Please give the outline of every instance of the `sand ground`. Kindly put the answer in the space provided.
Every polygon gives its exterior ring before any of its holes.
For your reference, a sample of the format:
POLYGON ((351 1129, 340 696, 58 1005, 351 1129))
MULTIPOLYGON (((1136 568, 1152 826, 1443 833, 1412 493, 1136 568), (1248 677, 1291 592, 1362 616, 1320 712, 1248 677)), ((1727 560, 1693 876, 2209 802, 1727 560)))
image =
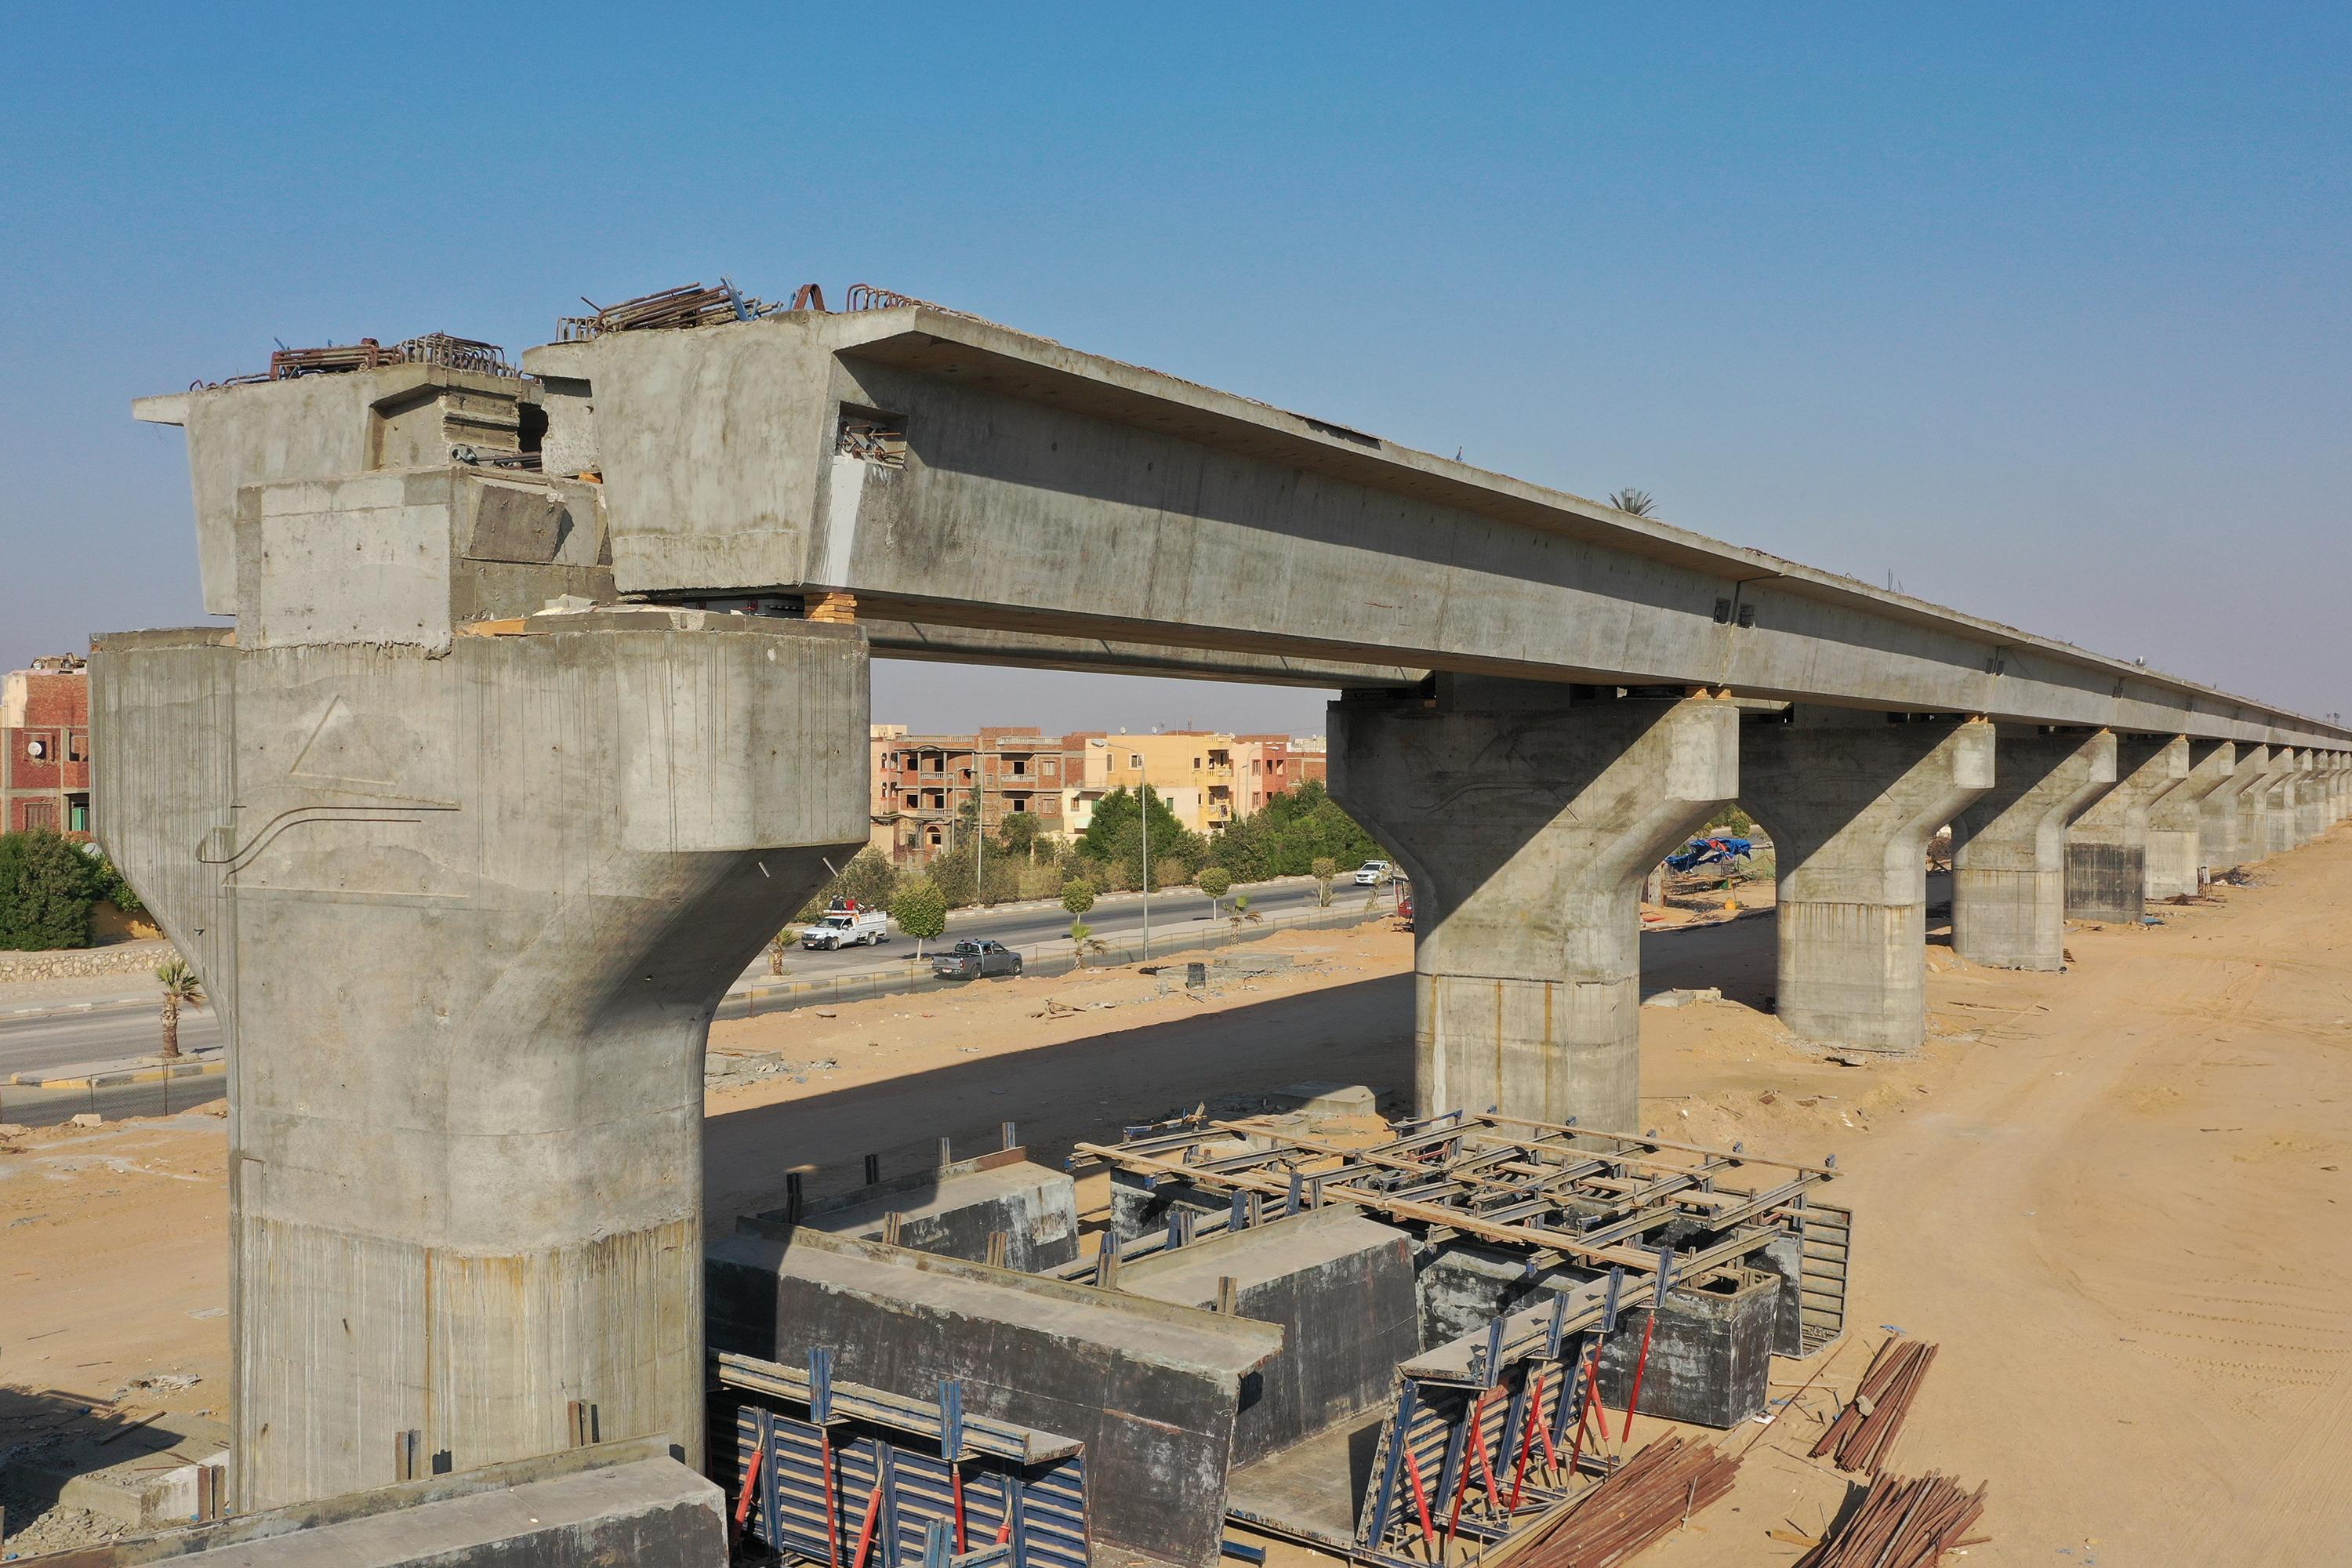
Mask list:
MULTIPOLYGON (((1790 1561, 1847 1483, 1801 1452, 1891 1324, 1944 1347, 1894 1456, 1901 1470, 1940 1469, 1992 1488, 1974 1563, 2252 1563, 2352 1562, 2352 829, 2340 829, 2204 905, 2163 909, 2161 928, 2074 931, 2069 973, 2034 976, 1977 969, 1930 947, 1933 1039, 1916 1058, 1843 1067, 1793 1041, 1759 1005, 1773 985, 1770 915, 1656 930, 1643 939, 1646 987, 1720 985, 1723 1003, 1643 1010, 1646 1121, 1681 1136, 1807 1159, 1835 1152, 1847 1174, 1831 1194, 1857 1211, 1853 1335, 1800 1409, 1729 1439, 1749 1448, 1736 1495, 1643 1559, 1663 1566, 1790 1561)), ((940 1135, 977 1152, 1011 1119, 1039 1159, 1198 1100, 1325 1079, 1405 1092, 1411 1079, 1411 938, 1379 926, 1271 938, 1298 966, 1198 999, 1130 969, 978 985, 952 996, 877 1001, 718 1026, 715 1050, 784 1052, 795 1069, 711 1099, 705 1163, 710 1223, 781 1202, 787 1170, 805 1168, 813 1193, 854 1184, 869 1151, 892 1172, 928 1164, 940 1135)), ((226 1398, 222 1123, 204 1116, 14 1139, 0 1154, 0 1450, 80 1423, 162 1408, 220 1411, 226 1398), (195 1373, 198 1384, 163 1397, 126 1384, 156 1373, 195 1373)), ((1822 1362, 1774 1363, 1791 1384, 1822 1362)))

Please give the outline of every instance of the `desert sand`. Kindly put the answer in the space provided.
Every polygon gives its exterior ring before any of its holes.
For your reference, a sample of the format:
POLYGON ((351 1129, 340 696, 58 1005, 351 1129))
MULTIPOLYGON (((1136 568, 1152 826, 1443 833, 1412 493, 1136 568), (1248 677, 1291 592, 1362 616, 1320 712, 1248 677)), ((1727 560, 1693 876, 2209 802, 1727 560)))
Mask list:
MULTIPOLYGON (((1917 1056, 1845 1066, 1790 1038, 1768 1012, 1775 937, 1769 912, 1669 925, 1644 937, 1645 985, 1722 988, 1723 1001, 1643 1010, 1645 1121, 1672 1136, 1809 1159, 1834 1152, 1845 1175, 1828 1195, 1857 1211, 1851 1333, 1801 1405, 1725 1439, 1749 1450, 1736 1494, 1643 1559, 1664 1565, 1788 1562, 1836 1506, 1847 1480, 1801 1453, 1892 1325, 1943 1347, 1893 1457, 1897 1470, 1939 1469, 1991 1488, 1974 1563, 2245 1563, 2352 1562, 2352 829, 2341 829, 2200 905, 2160 908, 2161 927, 2072 930, 2070 971, 2038 976, 1977 969, 1930 947, 1931 1041, 1917 1056)), ((805 1169, 813 1193, 854 1184, 867 1152, 894 1172, 928 1163, 941 1134, 976 1152, 1011 1119, 1037 1159, 1193 1103, 1316 1079, 1372 1084, 1400 1106, 1411 1085, 1411 937, 1381 925, 1269 938, 1297 967, 1187 996, 1181 976, 1116 969, 719 1025, 714 1051, 782 1054, 789 1069, 710 1097, 706 1156, 709 1223, 781 1202, 787 1170, 805 1169)), ((200 1116, 11 1140, 0 1164, 0 1451, 98 1412, 222 1409, 226 1400, 223 1123, 200 1116), (202 1380, 160 1399, 124 1384, 165 1371, 202 1380)), ((1780 1396, 1823 1363, 1775 1363, 1780 1396)))

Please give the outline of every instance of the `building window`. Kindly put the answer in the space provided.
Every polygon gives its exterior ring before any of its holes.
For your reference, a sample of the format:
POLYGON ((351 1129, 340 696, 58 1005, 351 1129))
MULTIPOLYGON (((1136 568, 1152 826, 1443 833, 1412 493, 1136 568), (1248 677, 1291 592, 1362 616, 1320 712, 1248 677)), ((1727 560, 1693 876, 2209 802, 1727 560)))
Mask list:
POLYGON ((1011 760, 1011 773, 1016 776, 1025 776, 1028 771, 1028 763, 1026 758, 1016 757, 1011 760))
POLYGON ((1129 767, 1139 770, 1143 764, 1143 760, 1140 754, 1135 753, 1130 753, 1129 767))
POLYGON ((1011 803, 1011 810, 1016 813, 1025 813, 1028 809, 1028 804, 1025 797, 1014 797, 1011 803))
POLYGON ((87 800, 76 799, 69 804, 69 831, 84 834, 89 830, 89 807, 87 800))
POLYGON ((24 804, 23 828, 26 832, 55 828, 56 823, 55 808, 53 803, 43 801, 28 801, 24 804))

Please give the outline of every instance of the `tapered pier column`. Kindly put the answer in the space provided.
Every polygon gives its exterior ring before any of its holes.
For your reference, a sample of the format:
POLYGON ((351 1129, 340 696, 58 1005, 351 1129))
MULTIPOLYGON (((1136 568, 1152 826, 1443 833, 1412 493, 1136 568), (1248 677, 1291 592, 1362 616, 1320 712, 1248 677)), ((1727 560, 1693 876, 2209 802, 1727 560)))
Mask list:
POLYGON ((2315 751, 2310 755, 2310 769, 2299 785, 2297 799, 2297 835, 2299 842, 2307 843, 2319 837, 2332 823, 2327 808, 2333 763, 2328 753, 2315 751))
POLYGON ((2200 822, 2200 853, 2208 868, 2216 873, 2226 870, 2249 858, 2243 825, 2247 813, 2246 795, 2260 787, 2268 766, 2270 749, 2261 745, 2236 745, 2231 773, 2201 803, 2200 822))
POLYGON ((2063 969, 2066 831, 2072 819, 2116 782, 2116 742, 2110 732, 2056 731, 1998 725, 1993 786, 1953 818, 1953 947, 1971 962, 1997 967, 2053 972, 2063 969))
POLYGON ((2147 823, 2146 898, 2154 900, 2200 892, 2205 871, 2217 864, 2227 865, 2206 851, 2202 833, 2205 802, 2233 777, 2236 750, 2231 742, 2193 739, 2188 741, 2188 771, 2185 776, 2151 804, 2147 823))
POLYGON ((1737 795, 1737 711, 1727 700, 1612 699, 1571 702, 1565 686, 1442 677, 1437 700, 1349 700, 1331 705, 1330 793, 1394 852, 1412 877, 1415 909, 1417 1099, 1423 1114, 1460 1107, 1613 1129, 1639 1129, 1639 888, 1661 858, 1737 795))
POLYGON ((2293 748, 2279 754, 2270 773, 2266 806, 2265 850, 2269 854, 2282 853, 2299 845, 2298 792, 2311 763, 2308 751, 2293 748))
POLYGON ((2147 837, 2150 810, 2157 800, 2188 776, 2189 743, 2185 737, 2118 736, 2117 784, 2077 817, 2068 833, 2066 915, 2080 920, 2132 923, 2141 921, 2147 893, 2147 837))
POLYGON ((523 616, 508 635, 452 635, 444 647, 275 640, 249 608, 239 628, 104 637, 93 659, 100 840, 207 983, 228 1041, 233 1459, 236 1505, 247 1511, 392 1483, 399 1433, 421 1434, 420 1463, 457 1470, 565 1448, 577 1401, 604 1439, 665 1435, 698 1467, 704 1442, 701 1276, 702 1060, 709 1024, 723 992, 793 910, 866 836, 866 657, 860 629, 690 611, 630 610, 523 616))
POLYGON ((1748 722, 1741 731, 1741 802, 1770 833, 1779 864, 1779 1015, 1792 1031, 1808 1039, 1878 1049, 1913 1049, 1926 1040, 1925 966, 1926 848, 1928 838, 1995 784, 1995 726, 1983 721, 1891 722, 1884 713, 1798 707, 1787 721, 1748 722))
POLYGON ((2272 747, 2266 749, 2263 768, 2239 797, 2238 847, 2240 865, 2262 860, 2270 854, 2271 801, 2282 776, 2292 767, 2292 753, 2290 749, 2272 747))

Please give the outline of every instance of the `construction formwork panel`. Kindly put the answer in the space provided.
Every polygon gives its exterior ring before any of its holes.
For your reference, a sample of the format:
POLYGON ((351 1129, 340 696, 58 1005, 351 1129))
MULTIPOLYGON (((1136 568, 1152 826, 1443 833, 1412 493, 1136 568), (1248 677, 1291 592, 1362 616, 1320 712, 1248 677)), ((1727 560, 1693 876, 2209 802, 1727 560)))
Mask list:
POLYGON ((734 1487, 739 1496, 746 1475, 754 1478, 742 1531, 746 1541, 803 1562, 858 1567, 858 1542, 870 1537, 863 1568, 920 1568, 929 1525, 946 1522, 958 1556, 1002 1544, 1010 1568, 1086 1568, 1092 1559, 1082 1453, 1029 1465, 992 1456, 969 1457, 954 1467, 918 1436, 833 1429, 748 1402, 734 1411, 734 1487), (957 1531, 959 1478, 962 1524, 957 1531), (752 1460, 765 1445, 755 1472, 752 1460))

